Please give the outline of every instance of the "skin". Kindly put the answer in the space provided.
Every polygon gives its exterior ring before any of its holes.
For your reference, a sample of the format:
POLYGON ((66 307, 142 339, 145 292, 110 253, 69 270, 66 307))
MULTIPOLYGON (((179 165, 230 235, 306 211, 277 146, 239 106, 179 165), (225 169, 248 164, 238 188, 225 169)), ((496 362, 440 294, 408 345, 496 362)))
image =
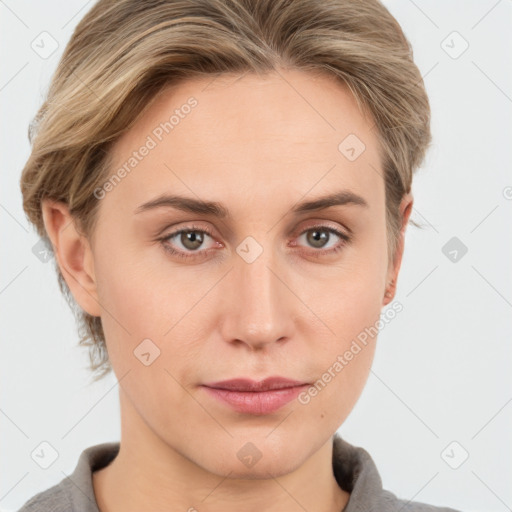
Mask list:
POLYGON ((356 404, 368 377, 377 341, 374 337, 306 406, 295 400, 270 415, 239 414, 207 394, 200 384, 239 377, 257 380, 278 375, 314 384, 365 328, 376 324, 382 308, 393 299, 403 251, 403 237, 412 206, 412 195, 405 196, 400 209, 403 220, 400 243, 392 261, 387 258, 384 185, 376 135, 372 122, 363 116, 349 90, 329 77, 292 70, 282 70, 264 77, 224 75, 215 79, 189 81, 164 92, 113 148, 117 170, 157 127, 192 96, 199 102, 127 176, 102 198, 97 227, 90 240, 79 233, 65 204, 45 200, 43 207, 44 221, 61 270, 77 302, 89 313, 102 318, 110 360, 119 383, 121 414, 121 449, 111 465, 93 474, 93 485, 101 512, 174 510, 223 511, 339 511, 345 506, 350 495, 337 485, 332 470, 332 437, 356 404), (206 214, 193 214, 166 207, 135 214, 136 207, 166 192, 223 203, 232 216, 222 219, 206 214), (295 203, 345 189, 364 197, 369 207, 347 204, 298 215, 290 212, 295 203), (354 233, 338 253, 325 253, 343 240, 331 233, 323 244, 314 245, 312 224, 354 233), (198 250, 179 235, 164 242, 157 239, 193 224, 195 229, 210 228, 198 250), (349 133, 357 134, 367 148, 355 161, 349 161, 337 148, 349 133), (160 356, 147 367, 132 352, 147 337, 160 349, 160 356), (248 235, 254 238, 264 251, 250 264, 235 251, 248 235), (236 455, 247 442, 254 443, 262 457, 253 467, 246 467, 236 455), (193 256, 186 260, 165 252, 165 244, 193 256))

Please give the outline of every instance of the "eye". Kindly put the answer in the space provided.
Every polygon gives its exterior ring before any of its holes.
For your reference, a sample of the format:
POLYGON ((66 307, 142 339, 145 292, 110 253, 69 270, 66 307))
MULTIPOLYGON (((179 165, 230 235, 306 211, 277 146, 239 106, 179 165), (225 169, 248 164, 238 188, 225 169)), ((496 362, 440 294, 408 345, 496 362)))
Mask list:
MULTIPOLYGON (((212 247, 224 247, 221 243, 214 241, 210 248, 204 248, 205 241, 209 238, 213 239, 213 234, 209 229, 202 227, 200 228, 192 225, 169 234, 159 239, 163 245, 164 249, 174 256, 185 259, 190 258, 206 258, 212 247)), ((320 257, 336 253, 352 240, 350 237, 341 231, 326 225, 316 225, 309 228, 301 233, 297 239, 298 240, 304 237, 307 244, 312 248, 308 253, 314 257, 320 257), (334 243, 330 248, 324 249, 335 235, 334 243)), ((291 246, 299 245, 294 241, 291 246)))
POLYGON ((212 238, 213 236, 209 230, 204 228, 198 228, 194 226, 190 226, 179 230, 159 239, 162 243, 165 250, 175 256, 182 258, 194 258, 207 256, 208 249, 200 250, 204 243, 206 238, 212 238), (178 243, 178 251, 168 242, 175 239, 174 244, 178 243), (181 243, 181 249, 179 246, 181 243))
POLYGON ((309 246, 320 250, 307 251, 315 257, 319 257, 335 253, 342 249, 351 239, 348 235, 339 230, 326 225, 316 225, 318 226, 313 226, 302 232, 298 239, 299 240, 304 237, 305 241, 309 246), (329 248, 325 249, 326 247, 333 237, 335 235, 333 243, 329 248), (337 242, 336 238, 339 239, 337 242))

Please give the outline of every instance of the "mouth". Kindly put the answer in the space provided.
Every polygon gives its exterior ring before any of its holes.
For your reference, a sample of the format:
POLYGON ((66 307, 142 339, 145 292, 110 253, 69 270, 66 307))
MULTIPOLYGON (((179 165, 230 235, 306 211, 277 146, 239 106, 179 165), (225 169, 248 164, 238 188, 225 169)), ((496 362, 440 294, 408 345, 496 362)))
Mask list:
POLYGON ((205 384, 201 386, 211 397, 218 400, 238 412, 246 414, 261 415, 270 414, 280 409, 296 398, 298 394, 308 388, 310 384, 305 382, 279 377, 271 377, 260 381, 255 381, 248 379, 240 378, 205 384))

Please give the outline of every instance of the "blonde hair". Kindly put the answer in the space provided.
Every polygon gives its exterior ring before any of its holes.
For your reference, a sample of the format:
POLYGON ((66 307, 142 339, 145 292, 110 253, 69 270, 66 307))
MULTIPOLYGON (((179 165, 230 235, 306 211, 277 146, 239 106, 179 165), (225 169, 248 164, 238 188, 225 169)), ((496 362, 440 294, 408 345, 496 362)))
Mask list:
MULTIPOLYGON (((401 221, 399 207, 402 197, 411 190, 412 174, 422 162, 430 140, 430 107, 420 72, 414 62, 412 49, 399 24, 379 0, 147 0, 99 0, 76 27, 53 76, 46 97, 29 128, 29 139, 32 149, 20 179, 24 211, 48 249, 53 252, 42 218, 41 201, 46 198, 66 203, 81 232, 88 237, 93 235, 99 203, 94 193, 111 173, 110 149, 117 139, 133 125, 163 88, 191 79, 226 73, 267 73, 279 68, 288 68, 331 75, 348 86, 360 108, 371 115, 381 144, 382 168, 386 194, 386 219, 389 257, 394 255, 399 240, 401 221)), ((55 261, 60 288, 77 318, 81 345, 89 345, 90 367, 98 380, 111 370, 100 317, 93 317, 78 307, 55 261)))

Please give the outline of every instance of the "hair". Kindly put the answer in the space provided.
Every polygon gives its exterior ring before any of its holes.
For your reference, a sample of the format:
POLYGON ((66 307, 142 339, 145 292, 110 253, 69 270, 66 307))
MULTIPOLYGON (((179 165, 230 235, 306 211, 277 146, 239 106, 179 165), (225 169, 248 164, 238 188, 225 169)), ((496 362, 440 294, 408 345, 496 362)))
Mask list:
MULTIPOLYGON (((28 128, 28 137, 32 148, 20 179, 24 212, 52 255, 54 251, 45 229, 41 208, 43 198, 61 201, 67 205, 79 231, 89 238, 93 235, 100 202, 94 193, 111 173, 111 147, 132 126, 164 88, 192 79, 227 73, 255 73, 261 75, 283 68, 325 74, 348 86, 362 112, 370 115, 376 127, 385 185, 388 256, 393 256, 399 242, 402 219, 399 208, 403 196, 411 190, 413 172, 421 165, 430 142, 430 108, 422 77, 413 60, 412 48, 397 21, 378 0, 144 0, 99 0, 78 23, 53 75, 44 101, 28 128)), ((80 345, 89 346, 90 367, 97 381, 111 371, 101 320, 83 311, 73 298, 58 265, 54 259, 60 289, 77 317, 80 345)), ((409 223, 422 227, 410 218, 409 223)))

